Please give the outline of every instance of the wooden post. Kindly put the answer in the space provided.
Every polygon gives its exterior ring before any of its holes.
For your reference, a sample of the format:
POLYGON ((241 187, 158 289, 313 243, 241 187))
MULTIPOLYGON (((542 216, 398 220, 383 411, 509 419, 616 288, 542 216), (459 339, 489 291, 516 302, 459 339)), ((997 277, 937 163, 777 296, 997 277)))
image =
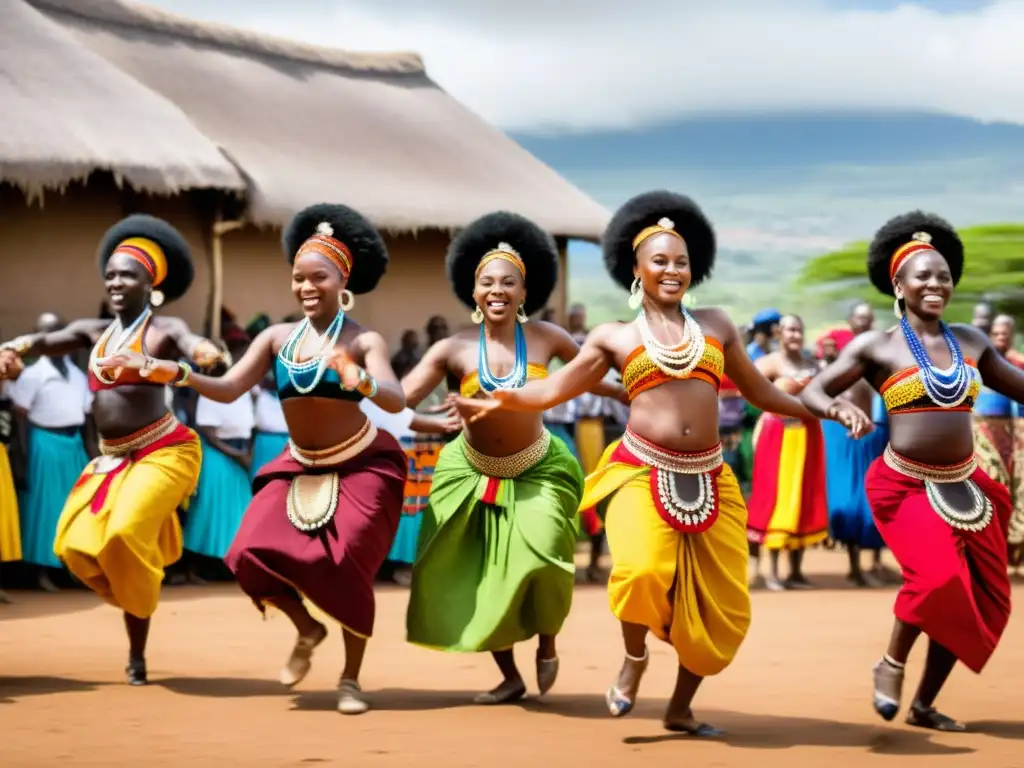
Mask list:
POLYGON ((217 340, 221 339, 221 320, 223 300, 223 257, 222 236, 245 225, 241 220, 227 221, 222 221, 219 212, 212 228, 212 271, 211 312, 210 316, 211 326, 211 338, 217 340))

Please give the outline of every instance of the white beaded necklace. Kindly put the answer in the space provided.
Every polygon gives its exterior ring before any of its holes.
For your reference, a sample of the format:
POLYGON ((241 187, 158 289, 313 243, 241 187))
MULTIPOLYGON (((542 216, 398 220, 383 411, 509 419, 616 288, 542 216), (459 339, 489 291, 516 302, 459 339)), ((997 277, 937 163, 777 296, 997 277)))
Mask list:
POLYGON ((90 369, 99 381, 106 384, 113 384, 115 380, 107 378, 103 370, 97 364, 101 349, 103 357, 109 357, 123 350, 128 343, 140 332, 144 329, 153 314, 151 309, 148 305, 141 314, 125 329, 119 316, 114 320, 103 333, 91 352, 89 362, 90 369), (115 333, 119 335, 112 347, 108 347, 108 343, 115 333))
POLYGON ((705 346, 705 337, 698 323, 682 305, 681 310, 684 320, 683 340, 677 345, 667 346, 660 343, 655 337, 650 327, 643 306, 640 310, 635 321, 647 354, 656 367, 670 377, 680 379, 688 377, 698 364, 704 354, 705 346))

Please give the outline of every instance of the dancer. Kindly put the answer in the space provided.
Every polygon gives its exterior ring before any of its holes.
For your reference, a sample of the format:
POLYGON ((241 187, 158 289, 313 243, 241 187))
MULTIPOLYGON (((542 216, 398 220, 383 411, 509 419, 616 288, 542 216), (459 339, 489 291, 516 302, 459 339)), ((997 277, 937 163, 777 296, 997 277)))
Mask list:
MULTIPOLYGON (((341 625, 346 655, 339 687, 338 710, 344 714, 359 714, 370 708, 357 683, 366 644, 372 632, 375 610, 373 579, 385 558, 399 523, 406 472, 406 458, 394 437, 376 430, 358 404, 366 397, 394 414, 405 408, 405 398, 392 372, 383 338, 346 317, 356 295, 372 291, 387 268, 387 254, 381 235, 360 214, 342 205, 316 204, 297 213, 284 232, 285 255, 292 268, 292 290, 304 313, 302 322, 273 325, 255 338, 244 356, 221 378, 202 376, 183 367, 176 383, 218 402, 232 402, 252 389, 273 365, 290 436, 287 450, 261 470, 253 484, 254 496, 226 559, 240 586, 262 612, 269 603, 287 615, 298 631, 297 641, 279 679, 292 687, 308 674, 314 649, 325 639, 328 629, 310 615, 302 599, 307 598, 341 625)), ((106 366, 142 367, 168 373, 179 370, 175 363, 122 353, 101 362, 106 366)))
POLYGON ((106 366, 100 360, 110 355, 147 361, 151 353, 174 359, 188 357, 200 365, 209 366, 221 358, 221 351, 212 343, 193 334, 182 319, 154 316, 152 308, 185 295, 194 275, 187 243, 170 224, 147 215, 135 214, 112 226, 101 241, 98 260, 115 320, 78 319, 60 331, 22 336, 0 347, 0 377, 11 377, 25 356, 60 357, 93 344, 88 376, 93 396, 92 412, 99 435, 101 456, 89 463, 69 495, 57 525, 53 550, 74 576, 123 612, 130 646, 127 676, 133 686, 147 683, 145 652, 151 618, 157 608, 165 566, 177 561, 182 555, 182 530, 176 510, 186 503, 195 488, 202 455, 197 434, 179 423, 167 406, 164 388, 184 370, 175 362, 170 368, 106 366))
MULTIPOLYGON (((615 717, 632 710, 648 659, 647 632, 672 645, 680 659, 676 687, 664 719, 665 728, 707 737, 721 732, 695 719, 690 703, 703 678, 721 672, 733 659, 750 625, 750 604, 747 583, 746 509, 733 473, 722 462, 718 435, 717 390, 725 369, 749 401, 764 409, 797 418, 812 418, 799 401, 767 382, 748 358, 738 331, 723 311, 712 307, 686 312, 681 303, 687 290, 707 278, 714 264, 715 236, 710 224, 692 200, 669 192, 651 192, 630 200, 615 214, 604 236, 605 263, 614 280, 630 291, 630 306, 639 312, 635 322, 603 324, 591 333, 578 357, 550 377, 519 389, 495 391, 490 401, 459 401, 460 408, 477 420, 495 408, 539 412, 578 395, 600 381, 612 365, 619 369, 631 402, 629 422, 621 442, 607 449, 604 463, 588 478, 581 506, 590 506, 611 495, 606 524, 613 565, 608 587, 611 610, 621 623, 626 656, 617 682, 607 691, 607 707, 615 717)), ((859 433, 868 428, 867 417, 847 412, 850 428, 859 433)))
MULTIPOLYGON (((872 462, 882 455, 888 438, 887 430, 877 428, 861 440, 851 439, 845 430, 835 422, 826 421, 821 424, 824 438, 829 534, 833 541, 843 545, 847 551, 849 562, 848 580, 858 587, 878 586, 873 577, 869 578, 862 570, 860 554, 862 549, 880 551, 884 544, 872 518, 864 485, 864 478, 872 462)), ((834 363, 839 353, 855 338, 854 331, 846 329, 836 329, 819 337, 819 356, 824 366, 834 363)), ((849 399, 864 413, 872 413, 874 392, 868 383, 861 379, 841 396, 849 399)))
POLYGON ((855 405, 836 396, 863 377, 881 392, 890 415, 890 442, 883 456, 874 462, 866 478, 867 495, 880 533, 902 567, 904 583, 895 602, 895 624, 886 652, 874 668, 874 707, 886 721, 895 717, 901 704, 905 662, 921 631, 931 638, 923 678, 907 714, 908 724, 945 731, 963 731, 966 727, 934 709, 935 700, 957 660, 976 673, 981 671, 994 651, 1010 615, 1010 590, 1007 572, 1006 532, 1011 509, 1008 491, 986 475, 975 461, 970 411, 980 391, 980 379, 997 392, 1017 400, 1024 400, 1024 374, 997 354, 985 334, 967 325, 946 326, 941 317, 963 272, 964 252, 959 236, 949 224, 936 216, 915 212, 892 219, 877 232, 869 250, 868 273, 877 290, 894 297, 901 320, 898 328, 861 334, 804 391, 801 398, 814 413, 857 411, 855 405))
MULTIPOLYGON (((751 582, 760 583, 760 550, 763 545, 771 554, 771 572, 764 584, 771 590, 812 588, 802 571, 803 551, 828 537, 824 443, 821 425, 816 421, 805 422, 765 412, 761 417, 754 439, 754 458, 749 506, 748 537, 751 544, 751 582), (779 554, 784 548, 789 554, 790 572, 784 583, 779 577, 779 554)), ((780 349, 758 359, 756 365, 769 381, 790 394, 797 395, 816 373, 816 366, 804 351, 804 328, 802 320, 793 314, 780 319, 780 349)))
MULTIPOLYGON (((543 428, 541 414, 510 414, 470 427, 441 451, 422 524, 408 610, 408 638, 411 643, 452 651, 491 652, 504 678, 498 686, 474 699, 479 705, 516 701, 526 694, 526 686, 514 660, 513 645, 539 635, 536 657, 537 685, 542 695, 554 685, 559 666, 555 639, 570 608, 574 584, 575 519, 583 483, 582 471, 565 444, 543 428)), ((557 280, 557 251, 553 239, 531 222, 514 214, 499 212, 483 216, 460 233, 448 250, 447 269, 456 295, 469 309, 480 330, 458 333, 431 347, 402 382, 409 402, 413 407, 451 373, 460 378, 463 399, 523 386, 529 378, 545 377, 551 360, 571 361, 579 349, 566 331, 551 323, 527 321, 529 316, 545 305, 557 280)))

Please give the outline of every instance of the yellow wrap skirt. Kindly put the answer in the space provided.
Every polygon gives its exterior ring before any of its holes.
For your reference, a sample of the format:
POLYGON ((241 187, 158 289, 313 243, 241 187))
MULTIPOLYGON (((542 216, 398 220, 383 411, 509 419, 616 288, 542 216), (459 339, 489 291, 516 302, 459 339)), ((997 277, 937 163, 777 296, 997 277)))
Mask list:
POLYGON ((587 477, 581 508, 592 506, 611 495, 606 520, 606 535, 613 563, 608 585, 610 607, 617 620, 646 626, 656 637, 674 646, 680 665, 698 676, 713 676, 726 668, 735 656, 750 626, 751 614, 747 577, 748 553, 745 504, 736 477, 726 464, 716 479, 719 498, 718 518, 710 528, 698 534, 681 533, 668 524, 657 511, 650 483, 651 468, 611 460, 620 442, 607 447, 596 470, 587 477))
POLYGON ((22 560, 22 553, 18 501, 6 446, 0 444, 0 563, 22 560))
POLYGON ((183 539, 177 508, 185 505, 196 488, 201 464, 201 448, 197 434, 167 416, 151 426, 111 446, 117 458, 107 454, 91 461, 70 493, 58 523, 53 551, 75 576, 106 601, 136 617, 149 618, 157 608, 165 567, 181 558, 183 539), (124 451, 117 450, 118 443, 126 447, 124 451))

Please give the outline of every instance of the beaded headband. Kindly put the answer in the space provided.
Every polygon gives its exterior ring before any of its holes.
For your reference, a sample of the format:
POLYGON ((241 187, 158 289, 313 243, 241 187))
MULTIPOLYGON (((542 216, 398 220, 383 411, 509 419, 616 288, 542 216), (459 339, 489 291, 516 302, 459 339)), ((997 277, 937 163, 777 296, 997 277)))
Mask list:
POLYGON ((904 263, 912 256, 917 253, 925 251, 937 251, 931 244, 932 236, 925 232, 917 232, 912 235, 912 239, 907 243, 899 247, 893 254, 890 260, 890 269, 889 267, 890 280, 894 280, 897 273, 904 263))
POLYGON ((500 259, 508 262, 514 265, 524 278, 526 274, 525 264, 519 254, 507 243, 501 241, 496 248, 483 256, 474 272, 477 277, 484 267, 492 261, 500 259))
POLYGON ((334 231, 332 226, 327 222, 321 222, 317 227, 316 233, 311 236, 300 246, 296 255, 296 259, 305 255, 314 254, 326 258, 338 268, 343 278, 347 280, 351 273, 352 267, 352 258, 350 250, 345 244, 333 237, 334 231))
POLYGON ((667 218, 662 218, 654 225, 646 227, 634 238, 632 245, 634 252, 638 249, 641 244, 654 235, 662 233, 667 233, 671 234, 685 242, 684 238, 675 229, 675 225, 673 221, 667 218))
POLYGON ((152 285, 157 288, 167 276, 168 269, 166 257, 160 246, 152 240, 140 237, 133 237, 125 240, 118 245, 111 255, 122 254, 127 256, 143 266, 151 278, 152 285))

